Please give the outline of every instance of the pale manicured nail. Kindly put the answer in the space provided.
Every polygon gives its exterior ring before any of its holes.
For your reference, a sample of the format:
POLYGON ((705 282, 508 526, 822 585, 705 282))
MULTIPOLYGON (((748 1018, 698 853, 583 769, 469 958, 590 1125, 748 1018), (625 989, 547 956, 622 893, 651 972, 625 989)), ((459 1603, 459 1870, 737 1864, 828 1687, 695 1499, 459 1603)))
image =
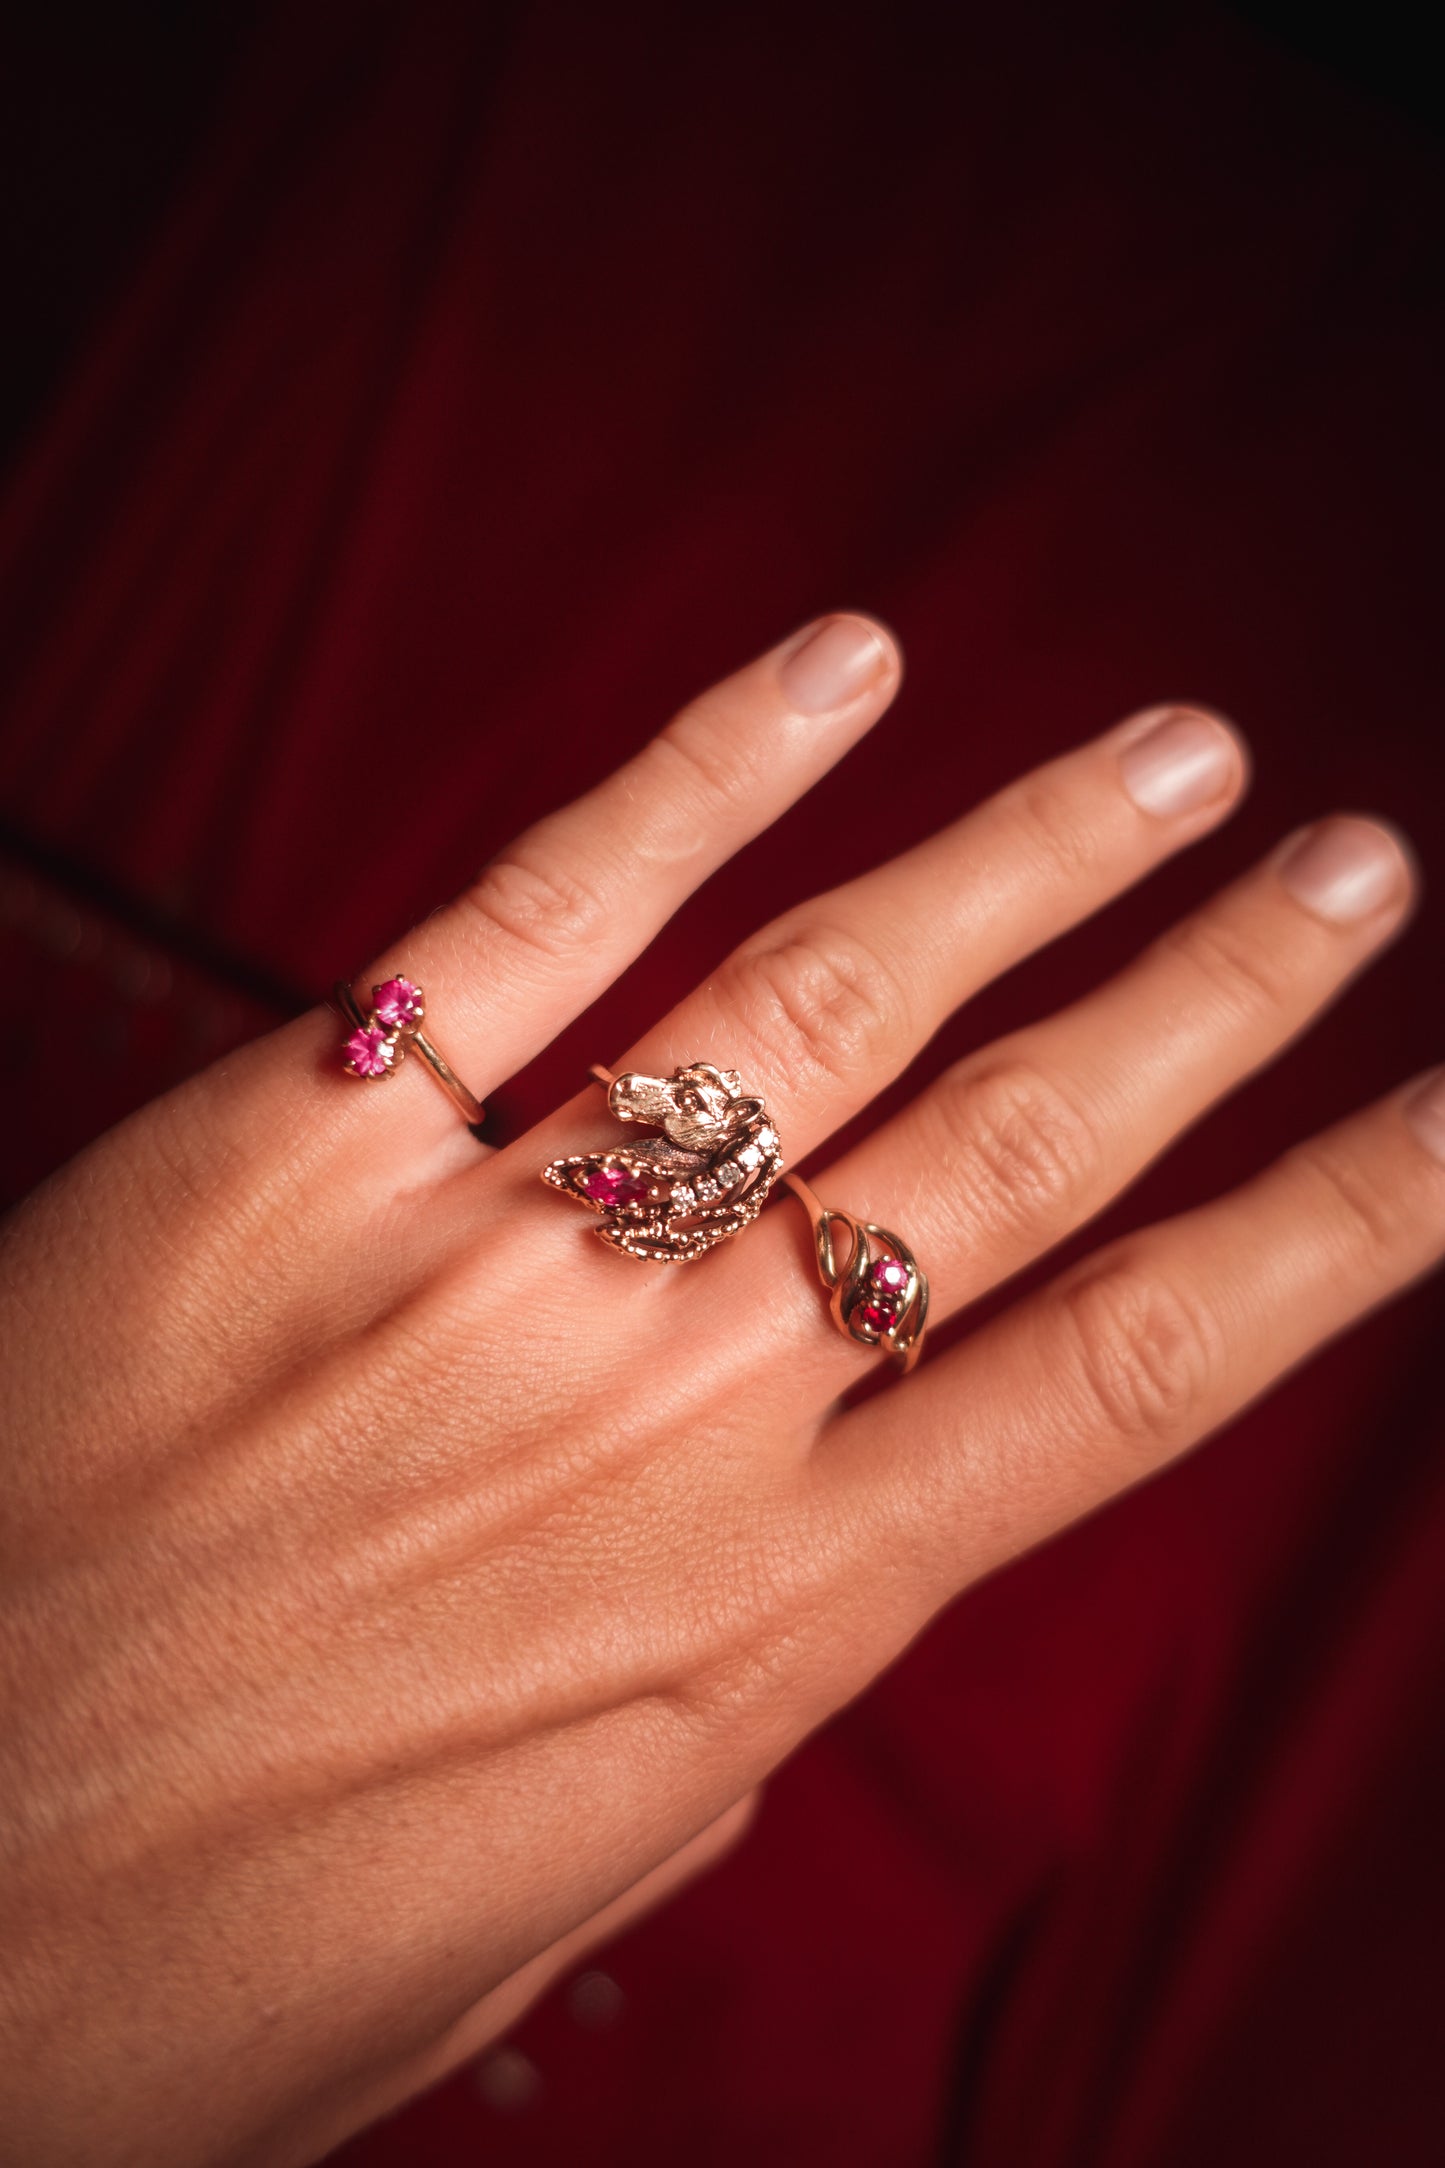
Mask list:
POLYGON ((1425 1148, 1438 1160, 1445 1164, 1445 1068, 1438 1068, 1427 1075, 1405 1104, 1406 1117, 1425 1148))
POLYGON ((1305 831, 1287 850, 1278 868, 1285 887, 1309 910, 1333 924, 1346 925, 1362 921, 1389 904, 1403 899, 1410 878, 1400 847, 1385 830, 1363 819, 1337 815, 1305 831))
POLYGON ((1200 808, 1229 794, 1241 775, 1241 762, 1236 742, 1222 724, 1199 712, 1175 711, 1162 717, 1146 734, 1134 740, 1119 754, 1120 773, 1126 792, 1142 810, 1159 817, 1169 817, 1200 808))
POLYGON ((861 620, 845 617, 824 620, 785 658, 778 679, 791 706, 800 713, 820 715, 851 704, 883 675, 889 657, 878 635, 861 620))

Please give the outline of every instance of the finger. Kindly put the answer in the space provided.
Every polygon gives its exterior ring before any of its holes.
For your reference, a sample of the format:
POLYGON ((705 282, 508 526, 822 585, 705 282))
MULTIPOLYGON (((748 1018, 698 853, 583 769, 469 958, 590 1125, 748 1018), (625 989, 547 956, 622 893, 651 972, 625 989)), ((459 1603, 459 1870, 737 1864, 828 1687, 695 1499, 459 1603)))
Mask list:
MULTIPOLYGON (((1411 864, 1396 834, 1361 817, 1335 816, 1284 840, 1261 864, 1165 932, 1108 983, 1043 1021, 1015 1032, 959 1061, 904 1111, 813 1182, 822 1201, 901 1232, 929 1275, 935 1322, 1030 1263, 1105 1207, 1194 1120, 1296 1036, 1405 922, 1412 890, 1411 864)), ((869 1357, 854 1341, 818 1331, 816 1282, 803 1295, 794 1258, 799 1230, 772 1215, 747 1252, 746 1270, 775 1288, 791 1285, 787 1319, 798 1340, 791 1374, 799 1393, 835 1389, 869 1357)), ((741 1288, 732 1306, 742 1316, 756 1305, 741 1288)))
POLYGON ((745 1088, 765 1096, 789 1159, 795 1161, 896 1076, 954 1008, 993 977, 1085 917, 1219 821, 1237 799, 1247 769, 1241 741, 1220 719, 1196 711, 1151 710, 1039 769, 896 860, 793 910, 747 942, 620 1065, 655 1071, 698 1059, 741 1071, 745 1088))
MULTIPOLYGON (((594 789, 534 826, 491 861, 456 901, 406 937, 364 976, 367 983, 397 971, 423 984, 437 1038, 455 1069, 481 1097, 531 1058, 611 984, 703 880, 800 797, 879 719, 896 691, 902 668, 893 635, 870 618, 845 613, 820 620, 687 705, 645 748, 594 789)), ((447 1127, 448 1110, 438 1094, 430 1123, 447 1127)), ((418 1111, 410 1106, 397 1118, 414 1129, 418 1111)))
MULTIPOLYGON (((546 1043, 636 955, 693 887, 811 786, 885 711, 902 671, 894 638, 872 619, 846 614, 821 619, 690 704, 638 755, 593 791, 536 826, 492 864, 465 895, 360 976, 360 991, 400 970, 425 990, 428 1033, 466 1084, 481 1097, 546 1043)), ((131 1123, 137 1208, 116 1236, 127 1294, 126 1337, 153 1330, 152 1286, 173 1297, 217 1279, 246 1291, 245 1314, 231 1326, 236 1370, 270 1369, 328 1324, 340 1328, 413 1279, 437 1239, 437 1215, 397 1208, 419 1183, 477 1161, 477 1144, 415 1056, 380 1091, 342 1074, 339 1018, 322 1009, 238 1052, 131 1123), (348 1262, 344 1288, 333 1267, 341 1246, 348 1262)))
POLYGON ((1228 1420, 1323 1344, 1438 1263, 1445 1250, 1445 1070, 1437 1071, 1293 1148, 1246 1185, 1204 1206, 1111 1243, 987 1325, 898 1390, 832 1422, 817 1462, 819 1489, 912 1588, 890 1625, 914 1632, 919 1599, 928 1606, 1142 1478, 1228 1420))

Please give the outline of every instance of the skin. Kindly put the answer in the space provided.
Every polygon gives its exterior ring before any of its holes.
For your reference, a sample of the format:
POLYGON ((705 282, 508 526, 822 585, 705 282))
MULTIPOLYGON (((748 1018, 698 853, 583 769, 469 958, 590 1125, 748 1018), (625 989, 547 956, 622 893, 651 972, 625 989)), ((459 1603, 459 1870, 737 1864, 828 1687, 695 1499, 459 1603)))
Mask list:
MULTIPOLYGON (((584 1214, 537 1181, 541 1164, 618 1138, 591 1087, 505 1150, 482 1153, 414 1057, 382 1087, 341 1075, 336 1017, 321 1009, 224 1062, 102 1138, 31 1199, 5 1230, 0 1331, 8 1410, 0 1616, 4 2158, 47 2163, 305 2163, 496 2036, 554 1973, 733 1842, 761 1780, 969 1583, 1196 1443, 1336 1332, 1434 1265, 1445 1246, 1445 1171, 1406 1116, 1409 1085, 1290 1152, 1239 1191, 1099 1249, 896 1386, 845 1412, 839 1396, 876 1361, 830 1328, 803 1211, 782 1193, 756 1225, 693 1266, 640 1265, 595 1242, 584 1214)), ((1395 870, 1352 924, 1304 907, 1281 875, 1288 843, 1070 1007, 971 1055, 813 1183, 824 1199, 903 1230, 931 1274, 935 1320, 957 1311, 1092 1217, 1214 1101, 1285 1046, 1399 928, 1411 906, 1409 859, 1372 829, 1395 870)), ((613 1067, 659 1075, 692 1058, 733 1066, 764 1097, 795 1165, 894 1078, 960 1001, 1223 820, 1246 781, 1237 737, 1211 802, 1174 816, 1141 810, 1123 791, 1119 758, 1160 718, 1146 715, 1060 757, 903 856, 762 929, 613 1067)), ((491 1091, 605 989, 699 880, 817 779, 885 711, 901 672, 891 635, 871 626, 867 681, 827 712, 798 713, 785 674, 804 634, 694 702, 624 771, 517 842, 457 903, 376 962, 364 985, 399 968, 425 985, 430 1029, 479 1093, 491 1091)))

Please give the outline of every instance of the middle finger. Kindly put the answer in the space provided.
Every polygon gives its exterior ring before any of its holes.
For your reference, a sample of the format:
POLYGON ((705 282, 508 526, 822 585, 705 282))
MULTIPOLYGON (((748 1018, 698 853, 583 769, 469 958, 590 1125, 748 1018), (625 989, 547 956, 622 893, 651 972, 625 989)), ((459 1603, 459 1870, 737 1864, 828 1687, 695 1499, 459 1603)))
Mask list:
POLYGON ((1171 854, 1214 827, 1240 795, 1247 769, 1242 742, 1221 719, 1194 709, 1152 709, 1036 770, 902 856, 788 912, 749 940, 616 1066, 660 1072, 699 1059, 741 1072, 745 1090, 762 1094, 792 1163, 849 1118, 896 1077, 959 1004, 1023 957, 1095 911, 1171 854))

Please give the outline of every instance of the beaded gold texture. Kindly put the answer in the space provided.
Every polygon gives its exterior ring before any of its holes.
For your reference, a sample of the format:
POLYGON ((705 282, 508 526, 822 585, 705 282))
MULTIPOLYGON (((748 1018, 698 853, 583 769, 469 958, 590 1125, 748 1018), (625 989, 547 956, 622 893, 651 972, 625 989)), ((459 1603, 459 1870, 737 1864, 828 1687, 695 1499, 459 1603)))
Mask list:
POLYGON ((607 1088, 608 1110, 622 1123, 655 1126, 662 1134, 634 1144, 558 1158, 542 1170, 542 1180, 598 1213, 600 1239, 627 1255, 658 1262, 683 1263, 695 1260, 754 1220, 784 1166, 780 1143, 761 1098, 745 1092, 738 1072, 692 1061, 665 1078, 631 1072, 615 1077, 600 1067, 591 1072, 607 1088))

